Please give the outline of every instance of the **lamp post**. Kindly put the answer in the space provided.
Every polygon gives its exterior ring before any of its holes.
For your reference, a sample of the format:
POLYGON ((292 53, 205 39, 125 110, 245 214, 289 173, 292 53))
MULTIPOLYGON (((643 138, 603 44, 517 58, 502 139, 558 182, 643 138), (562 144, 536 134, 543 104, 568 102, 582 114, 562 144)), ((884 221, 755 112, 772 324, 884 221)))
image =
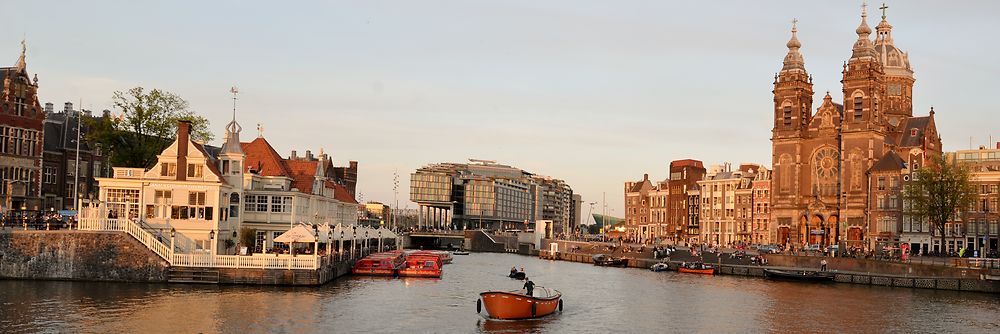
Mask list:
POLYGON ((210 242, 210 253, 214 260, 215 250, 215 241, 214 243, 215 232, 214 230, 210 230, 209 234, 210 242))
POLYGON ((344 240, 345 234, 343 230, 342 230, 340 235, 339 246, 338 254, 339 256, 339 260, 343 261, 343 257, 344 249, 343 251, 344 245, 344 240))
POLYGON ((364 250, 363 256, 364 255, 370 253, 370 244, 369 233, 366 229, 365 233, 364 250))
POLYGON ((354 255, 355 251, 357 248, 357 225, 353 226, 353 233, 351 247, 352 245, 352 252, 351 256, 352 258, 356 255, 354 255))
POLYGON ((171 245, 171 258, 173 258, 173 256, 172 256, 175 250, 175 240, 176 230, 173 228, 172 227, 170 231, 171 245))
POLYGON ((378 234, 378 250, 379 252, 383 251, 382 244, 382 231, 380 230, 378 234))

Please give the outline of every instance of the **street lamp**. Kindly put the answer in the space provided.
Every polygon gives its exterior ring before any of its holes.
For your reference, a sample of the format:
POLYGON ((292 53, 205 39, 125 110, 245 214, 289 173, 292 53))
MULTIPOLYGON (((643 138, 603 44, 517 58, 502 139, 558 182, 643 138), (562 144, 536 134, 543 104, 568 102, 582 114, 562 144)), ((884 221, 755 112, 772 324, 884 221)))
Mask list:
POLYGON ((343 251, 344 243, 345 233, 342 229, 340 236, 340 245, 338 253, 340 260, 343 260, 343 251))
POLYGON ((209 232, 210 242, 210 251, 213 256, 215 253, 215 244, 214 242, 215 232, 216 231, 212 230, 209 232))

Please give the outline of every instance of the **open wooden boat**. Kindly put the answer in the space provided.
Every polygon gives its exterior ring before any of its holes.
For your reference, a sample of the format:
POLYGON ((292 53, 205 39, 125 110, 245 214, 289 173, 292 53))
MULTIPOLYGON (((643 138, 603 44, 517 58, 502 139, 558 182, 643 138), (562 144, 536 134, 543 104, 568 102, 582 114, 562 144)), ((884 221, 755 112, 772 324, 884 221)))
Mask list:
POLYGON ((519 280, 524 280, 526 277, 526 273, 522 271, 517 271, 519 272, 511 272, 508 276, 508 277, 519 280))
POLYGON ((603 254, 597 254, 592 257, 595 265, 600 266, 609 266, 622 267, 627 266, 627 260, 620 258, 616 258, 603 254))
POLYGON ((487 291, 480 294, 481 299, 477 301, 477 312, 481 312, 483 305, 490 318, 509 320, 518 319, 526 319, 542 317, 553 313, 557 310, 562 311, 561 293, 557 290, 536 286, 532 296, 524 295, 524 290, 506 291, 487 291))
POLYGON ((678 267, 678 272, 685 273, 689 273, 709 275, 714 275, 714 267, 707 265, 703 263, 687 263, 678 267))
POLYGON ((768 269, 764 269, 765 276, 769 278, 778 279, 809 281, 832 281, 835 277, 835 273, 831 272, 811 271, 798 270, 792 271, 788 270, 768 269))

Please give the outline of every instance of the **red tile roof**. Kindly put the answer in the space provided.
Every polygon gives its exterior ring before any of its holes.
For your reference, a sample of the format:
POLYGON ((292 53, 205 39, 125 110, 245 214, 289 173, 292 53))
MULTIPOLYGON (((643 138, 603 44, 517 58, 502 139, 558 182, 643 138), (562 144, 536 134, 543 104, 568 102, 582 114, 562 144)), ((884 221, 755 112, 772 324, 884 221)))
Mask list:
POLYGON ((241 143, 242 149, 246 155, 245 164, 246 168, 256 170, 259 175, 266 176, 291 176, 292 174, 285 164, 283 159, 263 137, 259 137, 248 143, 241 143))
POLYGON ((297 189, 301 192, 311 194, 313 191, 313 185, 315 178, 315 174, 318 163, 318 161, 299 160, 284 160, 284 162, 290 171, 292 179, 292 187, 297 189))
POLYGON ((341 185, 335 183, 331 181, 326 181, 327 187, 334 188, 334 198, 342 202, 353 204, 358 204, 357 200, 352 196, 346 188, 341 185))

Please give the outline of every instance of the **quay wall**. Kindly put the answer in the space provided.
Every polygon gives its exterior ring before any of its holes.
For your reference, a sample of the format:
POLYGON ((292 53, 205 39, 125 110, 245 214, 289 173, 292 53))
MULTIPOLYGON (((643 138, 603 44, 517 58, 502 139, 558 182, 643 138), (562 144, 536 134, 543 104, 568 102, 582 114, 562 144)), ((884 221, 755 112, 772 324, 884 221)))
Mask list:
MULTIPOLYGON (((837 273, 834 280, 840 283, 846 283, 900 287, 995 293, 1000 293, 1000 281, 983 280, 976 274, 971 274, 972 270, 968 270, 965 277, 937 276, 894 275, 890 273, 842 271, 837 273)), ((764 269, 768 268, 783 269, 799 269, 814 270, 819 267, 820 258, 815 257, 816 265, 807 267, 777 266, 773 261, 767 266, 724 264, 713 264, 717 267, 716 274, 758 277, 765 277, 764 269)), ((592 263, 592 254, 588 253, 560 252, 553 252, 543 249, 539 254, 540 258, 545 259, 586 263, 592 263)), ((633 258, 625 257, 628 261, 628 267, 633 268, 648 269, 651 265, 661 261, 648 258, 633 258)), ((788 262, 781 264, 812 264, 807 261, 799 262, 789 259, 783 259, 788 262)), ((673 271, 679 266, 680 261, 671 261, 667 264, 673 271)), ((946 268, 956 270, 961 273, 961 268, 946 268)), ((837 259, 841 260, 858 260, 856 259, 837 259)), ((830 269, 840 270, 834 267, 830 269)), ((828 262, 832 263, 828 257, 828 262)), ((943 273, 948 271, 939 271, 943 273)))
POLYGON ((916 263, 899 263, 864 259, 831 257, 805 256, 797 256, 778 254, 768 254, 763 256, 768 260, 768 264, 772 266, 816 269, 820 268, 820 261, 824 259, 828 261, 828 268, 832 270, 847 271, 882 275, 899 276, 953 278, 977 278, 985 272, 976 269, 951 267, 916 263))
POLYGON ((124 232, 60 231, 38 231, 6 230, 0 232, 0 278, 21 279, 107 281, 140 282, 167 282, 169 263, 124 232))

